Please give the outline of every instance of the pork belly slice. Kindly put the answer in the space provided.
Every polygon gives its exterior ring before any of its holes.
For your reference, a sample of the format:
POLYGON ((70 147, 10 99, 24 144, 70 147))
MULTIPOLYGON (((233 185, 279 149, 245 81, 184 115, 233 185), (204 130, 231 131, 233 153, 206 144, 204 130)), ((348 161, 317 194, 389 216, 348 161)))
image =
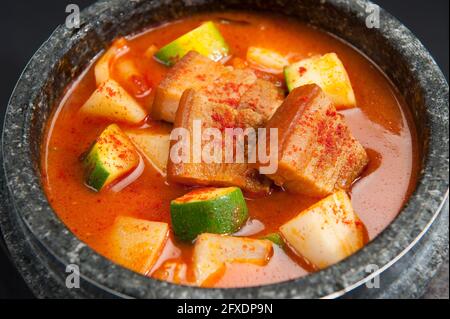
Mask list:
POLYGON ((219 77, 213 81, 212 81, 201 88, 202 94, 206 95, 209 101, 214 103, 223 104, 235 109, 239 108, 241 97, 253 86, 257 80, 255 73, 250 69, 230 69, 219 77))
POLYGON ((294 89, 268 122, 265 128, 277 128, 279 141, 278 145, 279 157, 278 169, 276 173, 268 176, 278 185, 291 192, 316 197, 322 197, 332 193, 338 189, 348 189, 352 183, 360 174, 368 162, 368 157, 363 147, 352 135, 344 121, 342 115, 338 114, 329 97, 315 83, 294 89))
POLYGON ((158 85, 152 110, 152 118, 164 120, 170 122, 174 122, 177 109, 183 92, 187 89, 194 89, 200 91, 209 98, 210 102, 227 105, 236 109, 240 108, 245 109, 261 114, 259 126, 263 126, 274 112, 281 104, 284 98, 283 92, 272 83, 265 80, 259 79, 253 70, 248 68, 242 69, 234 69, 213 61, 192 51, 177 63, 168 73, 165 79, 158 85))
POLYGON ((261 79, 257 79, 253 85, 242 95, 239 105, 239 109, 244 110, 251 110, 261 115, 264 126, 278 108, 283 103, 284 97, 284 93, 281 88, 277 87, 271 82, 261 79))
POLYGON ((157 87, 151 113, 152 118, 158 120, 164 120, 168 122, 174 122, 176 112, 182 95, 185 90, 191 88, 199 88, 213 81, 228 69, 220 63, 217 63, 206 57, 194 51, 192 51, 187 54, 173 67, 169 71, 166 76, 157 87))
MULTIPOLYGON (((193 132, 194 120, 202 120, 202 130, 209 128, 215 128, 219 129, 222 135, 222 141, 225 141, 224 134, 226 128, 231 128, 238 127, 244 129, 252 126, 250 123, 253 118, 244 111, 236 110, 228 105, 212 102, 208 96, 197 91, 190 89, 185 92, 180 102, 180 107, 177 113, 174 124, 174 128, 184 128, 190 131, 190 149, 189 160, 186 162, 175 163, 171 155, 169 159, 167 171, 169 181, 190 185, 215 186, 237 186, 249 193, 256 194, 265 194, 269 192, 270 188, 270 180, 259 174, 258 170, 249 166, 246 162, 242 163, 225 163, 225 142, 221 143, 222 154, 210 163, 206 163, 200 156, 200 162, 194 164, 194 155, 192 150, 193 140, 193 132)), ((208 141, 202 141, 202 150, 208 142, 208 141)), ((173 148, 177 141, 171 141, 171 148, 173 148)))
POLYGON ((259 79, 253 70, 248 69, 237 69, 231 70, 225 73, 210 84, 200 89, 199 92, 208 97, 208 101, 215 103, 222 104, 241 111, 241 115, 246 117, 248 121, 244 121, 252 127, 263 127, 283 101, 284 97, 284 92, 272 83, 263 79, 259 79))

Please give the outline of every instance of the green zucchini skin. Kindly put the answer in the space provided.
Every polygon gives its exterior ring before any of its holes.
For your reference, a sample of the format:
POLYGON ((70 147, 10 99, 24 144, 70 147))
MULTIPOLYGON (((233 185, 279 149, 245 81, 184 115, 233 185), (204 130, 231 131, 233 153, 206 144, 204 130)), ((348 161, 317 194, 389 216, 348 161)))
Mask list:
POLYGON ((90 187, 99 192, 105 184, 110 174, 106 168, 103 165, 101 161, 97 150, 94 150, 95 145, 91 150, 84 159, 83 163, 86 168, 86 184, 90 187))
POLYGON ((218 29, 212 21, 207 21, 197 28, 183 35, 162 48, 154 55, 156 59, 167 66, 172 66, 191 50, 198 52, 198 53, 207 57, 216 62, 228 55, 229 51, 228 45, 218 29))
POLYGON ((85 184, 93 190, 98 192, 134 168, 139 164, 139 156, 133 144, 129 139, 116 124, 112 124, 106 127, 82 159, 82 163, 85 171, 85 184))
POLYGON ((265 239, 270 241, 272 242, 278 246, 282 248, 286 247, 285 246, 285 243, 282 237, 279 233, 271 233, 264 236, 260 239, 265 239))
POLYGON ((194 241, 198 235, 203 233, 230 234, 238 231, 248 218, 248 209, 242 191, 237 187, 224 188, 225 193, 203 200, 196 200, 194 193, 192 201, 182 202, 175 200, 171 202, 171 217, 173 230, 178 239, 185 241, 194 241))
POLYGON ((295 70, 296 64, 294 64, 284 68, 284 75, 287 87, 289 92, 291 92, 295 87, 295 83, 298 79, 300 76, 296 70, 296 68, 295 70))

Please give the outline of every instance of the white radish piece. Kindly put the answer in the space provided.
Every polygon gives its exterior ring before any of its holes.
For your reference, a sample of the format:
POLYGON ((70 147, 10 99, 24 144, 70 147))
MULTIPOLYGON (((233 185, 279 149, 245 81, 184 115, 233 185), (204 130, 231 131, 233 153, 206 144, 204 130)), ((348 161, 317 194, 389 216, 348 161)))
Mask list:
POLYGON ((124 131, 126 134, 132 141, 137 148, 162 176, 166 176, 167 168, 167 163, 169 155, 170 141, 170 129, 169 128, 156 131, 151 129, 131 130, 124 131))
POLYGON ((324 92, 330 97, 338 110, 343 109, 356 107, 356 98, 347 72, 342 62, 335 53, 331 53, 321 56, 319 55, 299 61, 285 68, 285 74, 287 86, 290 91, 298 87, 309 84, 316 84, 321 87, 324 92))
POLYGON ((136 102, 134 98, 127 93, 116 81, 109 79, 98 87, 80 109, 80 112, 93 116, 103 117, 113 121, 128 122, 128 123, 137 124, 142 122, 147 115, 141 106, 136 102))
POLYGON ((115 262, 125 267, 142 274, 147 274, 156 262, 168 238, 169 227, 167 223, 155 222, 124 216, 118 216, 115 221, 110 232, 110 242, 112 247, 108 257, 115 262))
POLYGON ((112 78, 111 75, 111 69, 114 62, 118 57, 128 52, 130 49, 127 44, 126 39, 120 38, 114 42, 111 46, 100 58, 96 64, 94 70, 96 82, 97 86, 112 78))
POLYGON ((273 251, 272 243, 267 240, 262 240, 238 237, 217 235, 215 234, 205 233, 198 236, 196 241, 193 256, 193 260, 195 279, 197 285, 205 285, 217 278, 225 269, 227 263, 250 263, 258 265, 265 265, 269 260, 273 251))
POLYGON ((338 191, 305 210, 288 222, 280 227, 280 232, 294 251, 302 256, 316 267, 322 269, 340 261, 363 247, 364 243, 364 227, 362 223, 354 212, 348 195, 343 191, 338 191))
POLYGON ((268 49, 256 47, 249 47, 247 53, 247 60, 250 64, 255 66, 267 72, 274 73, 282 73, 284 68, 290 63, 284 56, 277 52, 268 49))

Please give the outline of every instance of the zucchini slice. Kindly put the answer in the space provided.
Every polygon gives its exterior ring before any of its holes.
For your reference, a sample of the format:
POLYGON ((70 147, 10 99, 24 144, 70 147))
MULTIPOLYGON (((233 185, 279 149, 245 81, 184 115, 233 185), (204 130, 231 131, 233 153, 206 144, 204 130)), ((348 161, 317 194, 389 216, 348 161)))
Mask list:
POLYGON ((286 240, 296 253, 302 256, 319 269, 323 269, 347 257, 363 247, 364 243, 364 226, 353 210, 350 199, 344 191, 339 191, 322 200, 299 214, 299 215, 280 227, 281 233, 286 240))
POLYGON ((103 117, 113 121, 128 122, 128 123, 137 124, 142 122, 147 115, 143 109, 127 91, 120 86, 116 81, 109 79, 101 84, 93 93, 80 109, 80 112, 93 116, 103 117))
POLYGON ((83 160, 83 164, 85 171, 85 181, 88 186, 94 190, 99 191, 133 169, 138 166, 140 158, 133 144, 129 139, 116 124, 111 124, 102 132, 85 156, 83 160))
POLYGON ((244 224, 248 217, 248 211, 245 200, 239 187, 229 187, 227 188, 204 188, 195 190, 179 198, 172 201, 170 205, 172 225, 174 233, 180 240, 187 241, 192 241, 200 234, 205 232, 220 234, 228 234, 236 232, 244 224))
POLYGON ((282 73, 284 68, 289 64, 289 61, 283 56, 277 52, 268 49, 256 47, 249 47, 247 53, 247 61, 261 69, 273 73, 282 73))
POLYGON ((197 28, 187 33, 165 46, 155 53, 156 58, 167 66, 172 66, 180 59, 190 51, 195 51, 207 57, 216 62, 228 55, 229 48, 220 32, 212 21, 207 21, 197 28))
POLYGON ((111 245, 111 249, 108 257, 117 263, 129 269, 145 275, 151 270, 161 253, 164 247, 168 237, 169 227, 167 223, 155 222, 124 216, 118 216, 112 227, 109 238, 111 245))
POLYGON ((289 91, 301 86, 309 84, 316 84, 321 87, 323 91, 329 95, 337 109, 351 108, 356 107, 356 98, 347 72, 342 62, 335 53, 331 53, 321 56, 314 56, 310 58, 299 61, 285 68, 284 74, 289 91))
POLYGON ((222 275, 226 268, 226 263, 250 263, 262 266, 268 263, 273 252, 273 247, 271 242, 267 240, 263 240, 229 236, 223 236, 214 234, 204 233, 199 236, 196 241, 193 254, 193 262, 195 281, 198 286, 207 286, 214 283, 222 275))

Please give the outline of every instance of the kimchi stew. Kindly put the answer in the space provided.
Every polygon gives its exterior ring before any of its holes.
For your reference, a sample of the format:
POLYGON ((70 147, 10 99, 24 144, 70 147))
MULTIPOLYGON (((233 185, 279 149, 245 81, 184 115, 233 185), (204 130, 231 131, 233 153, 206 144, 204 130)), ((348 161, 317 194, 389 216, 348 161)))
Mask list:
POLYGON ((323 31, 289 18, 265 13, 218 12, 197 15, 151 28, 142 33, 115 39, 70 86, 48 123, 42 148, 42 180, 48 200, 59 217, 78 238, 115 263, 146 276, 178 284, 206 287, 240 287, 261 285, 294 279, 333 265, 355 253, 387 227, 400 211, 414 188, 418 169, 418 151, 415 128, 403 99, 383 73, 367 57, 345 42, 323 31))

